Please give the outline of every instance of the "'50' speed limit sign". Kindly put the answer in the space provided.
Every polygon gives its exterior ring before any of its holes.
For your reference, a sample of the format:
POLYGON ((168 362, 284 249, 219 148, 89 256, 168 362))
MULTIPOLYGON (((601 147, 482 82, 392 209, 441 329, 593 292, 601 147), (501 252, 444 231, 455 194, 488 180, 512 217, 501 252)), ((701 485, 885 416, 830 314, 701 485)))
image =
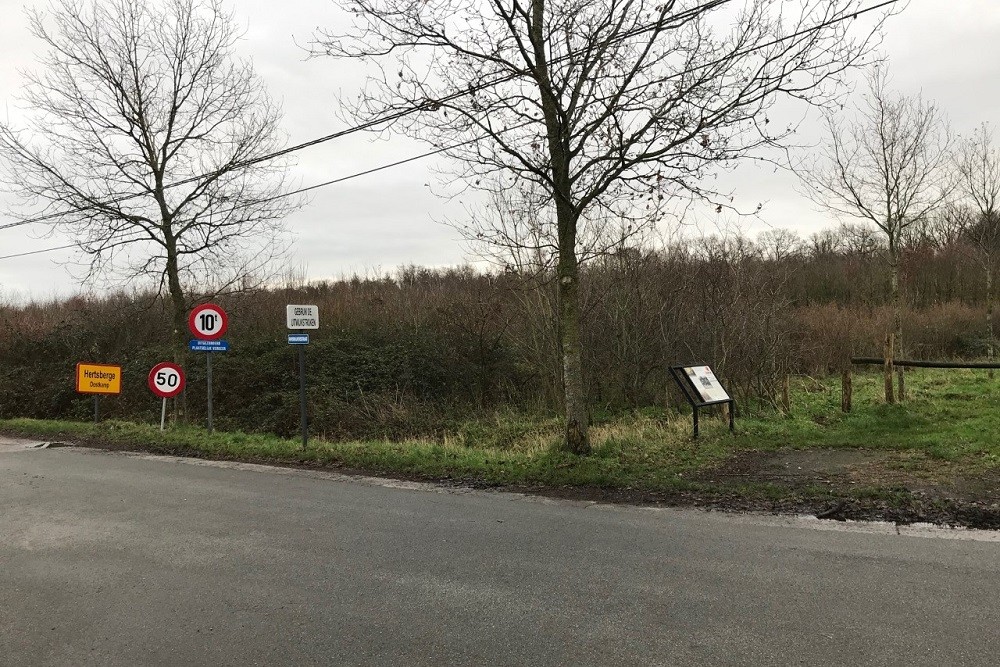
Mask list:
POLYGON ((183 391, 185 383, 185 375, 180 366, 169 362, 162 362, 153 367, 149 374, 148 381, 149 387, 154 394, 162 398, 171 398, 177 396, 183 391))
POLYGON ((189 317, 189 329, 196 339, 203 340, 218 340, 224 335, 228 327, 228 317, 222 308, 214 304, 202 304, 192 310, 189 317))

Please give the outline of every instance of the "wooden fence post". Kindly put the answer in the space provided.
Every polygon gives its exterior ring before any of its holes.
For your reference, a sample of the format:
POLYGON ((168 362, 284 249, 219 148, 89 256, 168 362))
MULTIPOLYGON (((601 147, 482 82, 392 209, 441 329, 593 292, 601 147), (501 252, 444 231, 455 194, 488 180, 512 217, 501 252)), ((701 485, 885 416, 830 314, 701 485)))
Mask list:
POLYGON ((786 374, 783 379, 782 388, 782 408, 785 415, 790 415, 791 411, 790 398, 790 380, 789 375, 786 374))
POLYGON ((845 413, 850 413, 852 406, 852 378, 850 365, 842 371, 842 411, 845 413))
POLYGON ((893 358, 894 334, 890 333, 886 337, 884 351, 884 374, 885 402, 890 405, 895 403, 893 380, 893 358))

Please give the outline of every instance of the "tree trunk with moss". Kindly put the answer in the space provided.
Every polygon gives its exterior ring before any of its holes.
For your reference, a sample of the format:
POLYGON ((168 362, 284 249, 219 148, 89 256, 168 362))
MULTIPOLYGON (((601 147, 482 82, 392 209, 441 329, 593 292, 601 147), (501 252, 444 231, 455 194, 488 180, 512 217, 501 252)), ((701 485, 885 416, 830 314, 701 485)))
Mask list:
POLYGON ((579 264, 576 247, 579 214, 573 202, 570 172, 570 152, 568 144, 568 129, 559 112, 559 106, 553 96, 545 46, 544 19, 544 0, 532 0, 532 22, 531 39, 536 61, 536 73, 547 133, 548 150, 551 157, 551 167, 557 223, 558 256, 557 273, 559 301, 558 305, 565 405, 565 446, 568 451, 578 454, 590 453, 588 408, 583 379, 579 279, 579 264))

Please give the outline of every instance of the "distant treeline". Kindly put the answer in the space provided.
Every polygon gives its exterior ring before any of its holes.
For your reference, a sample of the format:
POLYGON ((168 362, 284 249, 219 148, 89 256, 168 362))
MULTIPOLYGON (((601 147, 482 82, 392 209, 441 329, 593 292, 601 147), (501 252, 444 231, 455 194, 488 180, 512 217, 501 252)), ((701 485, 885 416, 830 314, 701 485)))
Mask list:
MULTIPOLYGON (((298 426, 296 351, 285 341, 285 304, 318 304, 322 326, 306 350, 312 431, 328 437, 401 437, 442 433, 468 417, 508 410, 548 412, 559 408, 560 367, 554 287, 547 272, 528 273, 510 269, 486 274, 467 268, 436 270, 408 267, 386 276, 313 283, 217 298, 230 315, 230 352, 214 356, 216 417, 218 428, 293 434, 298 426)), ((844 227, 803 240, 785 231, 767 232, 754 241, 739 236, 706 238, 654 250, 626 249, 592 261, 584 270, 585 371, 594 411, 620 411, 679 402, 666 369, 671 364, 691 361, 711 364, 744 407, 773 403, 786 373, 824 374, 841 368, 852 355, 879 356, 890 316, 886 295, 887 272, 877 237, 859 228, 844 227)), ((104 297, 78 297, 52 303, 0 304, 0 417, 88 418, 92 402, 74 392, 73 371, 78 361, 122 364, 125 388, 122 397, 102 399, 104 416, 155 421, 160 407, 146 386, 146 374, 155 363, 171 358, 170 317, 161 299, 147 294, 117 294, 104 297)), ((909 306, 904 335, 907 356, 922 358, 972 358, 984 353, 986 328, 982 263, 961 240, 927 237, 912 239, 905 258, 905 291, 909 306)), ((205 408, 205 360, 202 353, 187 353, 186 418, 201 421, 205 408)))

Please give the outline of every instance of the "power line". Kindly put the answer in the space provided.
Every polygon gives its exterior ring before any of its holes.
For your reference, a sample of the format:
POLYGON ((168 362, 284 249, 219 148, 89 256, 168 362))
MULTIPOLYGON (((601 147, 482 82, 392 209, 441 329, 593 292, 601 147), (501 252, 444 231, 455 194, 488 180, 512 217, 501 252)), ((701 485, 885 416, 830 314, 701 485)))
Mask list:
MULTIPOLYGON (((494 86, 514 80, 523 74, 515 72, 473 85, 436 99, 427 99, 410 107, 385 114, 360 124, 239 163, 226 170, 231 171, 261 163, 317 145, 391 122, 421 111, 434 110, 441 105, 494 86)), ((717 60, 698 65, 682 72, 675 73, 666 79, 675 78, 725 61, 739 55, 744 55, 835 24, 844 20, 852 19, 897 3, 902 0, 887 0, 878 4, 851 14, 838 17, 796 33, 738 52, 717 60)), ((635 28, 609 40, 608 44, 617 43, 648 32, 663 29, 674 22, 687 20, 705 11, 709 11, 727 4, 733 0, 710 0, 700 5, 635 28)), ((0 230, 47 221, 68 215, 64 213, 53 213, 0 225, 0 230)), ((191 177, 166 185, 165 190, 217 175, 224 172, 217 171, 191 177)), ((105 201, 105 204, 115 204, 143 196, 137 193, 105 201)), ((582 51, 563 54, 549 62, 554 63, 579 55, 582 51)))
MULTIPOLYGON (((317 189, 374 173, 429 157, 440 153, 467 145, 480 139, 476 138, 457 144, 441 147, 437 149, 394 162, 382 165, 334 179, 309 186, 257 201, 255 203, 263 203, 297 195, 317 189)), ((78 247, 79 243, 8 255, 0 256, 0 260, 10 259, 78 247)))
MULTIPOLYGON (((389 122, 419 111, 435 108, 445 103, 516 78, 519 74, 509 74, 490 82, 485 82, 434 100, 428 100, 422 103, 367 122, 242 163, 241 167, 265 161, 389 122)), ((671 79, 722 63, 735 57, 749 54, 822 29, 896 4, 902 0, 885 0, 881 3, 824 22, 765 43, 756 45, 710 62, 700 64, 683 71, 674 73, 663 80, 671 79)), ((422 159, 473 143, 485 137, 478 137, 464 142, 443 147, 418 155, 258 201, 264 203, 314 190, 422 159)), ((673 21, 683 19, 685 14, 692 15, 696 12, 714 8, 726 4, 732 0, 714 0, 669 18, 673 21)), ((661 28, 667 20, 660 20, 618 36, 615 41, 621 41, 640 34, 661 28)), ((0 225, 0 230, 45 221, 65 214, 49 214, 41 217, 0 225)), ((4 256, 0 256, 0 260, 38 254, 77 247, 73 244, 4 256)), ((169 184, 166 189, 214 175, 210 173, 169 184)), ((143 195, 133 194, 108 202, 118 203, 143 195)), ((506 132, 531 124, 525 123, 500 131, 506 132)), ((552 62, 571 57, 572 53, 563 55, 552 62)))
MULTIPOLYGON (((438 154, 474 143, 485 137, 478 137, 462 142, 440 147, 434 150, 344 176, 263 199, 256 200, 254 204, 261 204, 301 194, 324 187, 336 184, 423 159, 438 154)), ((4 256, 0 256, 0 260, 8 259, 77 247, 79 244, 68 245, 4 256)), ((500 131, 507 132, 526 126, 530 123, 525 123, 500 131)), ((237 210, 233 208, 229 212, 237 210)))
MULTIPOLYGON (((474 93, 518 78, 521 74, 511 73, 455 91, 441 98, 427 99, 415 105, 386 114, 357 125, 235 164, 225 171, 232 171, 264 162, 311 147, 395 121, 417 112, 427 110, 436 110, 439 106, 474 93)), ((662 18, 654 22, 624 33, 609 41, 609 44, 624 40, 663 26, 666 20, 662 18)), ((699 11, 709 10, 728 3, 733 0, 711 0, 701 5, 669 18, 673 21, 680 20, 699 11)), ((47 221, 64 216, 64 213, 52 213, 28 219, 0 225, 0 230, 47 221)), ((165 185, 163 189, 170 189, 224 173, 218 170, 190 177, 165 185)), ((143 196, 149 193, 135 193, 104 201, 104 205, 117 204, 143 196)), ((568 53, 550 62, 556 63, 576 54, 568 53)))
POLYGON ((0 256, 0 260, 10 259, 27 256, 62 250, 77 247, 77 244, 70 244, 68 245, 54 247, 37 250, 2 256, 0 256))

